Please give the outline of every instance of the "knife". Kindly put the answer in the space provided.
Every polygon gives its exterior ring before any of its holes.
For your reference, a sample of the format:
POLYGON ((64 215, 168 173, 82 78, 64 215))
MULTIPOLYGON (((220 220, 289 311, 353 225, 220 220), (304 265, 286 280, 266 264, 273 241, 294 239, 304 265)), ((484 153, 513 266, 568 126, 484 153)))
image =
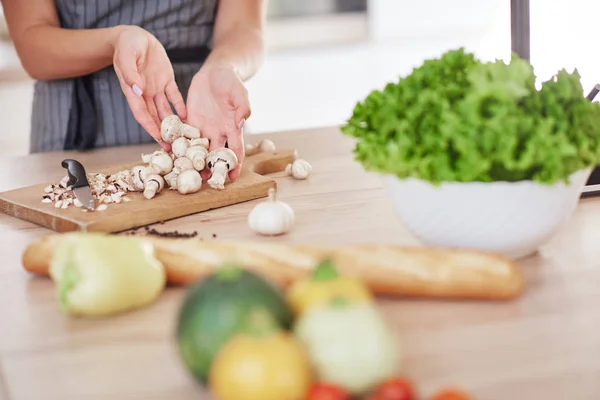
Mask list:
POLYGON ((72 189, 76 197, 82 204, 86 208, 91 211, 95 210, 95 203, 92 192, 87 179, 87 175, 84 166, 79 162, 73 159, 64 159, 61 164, 63 168, 67 169, 69 180, 68 184, 72 189))

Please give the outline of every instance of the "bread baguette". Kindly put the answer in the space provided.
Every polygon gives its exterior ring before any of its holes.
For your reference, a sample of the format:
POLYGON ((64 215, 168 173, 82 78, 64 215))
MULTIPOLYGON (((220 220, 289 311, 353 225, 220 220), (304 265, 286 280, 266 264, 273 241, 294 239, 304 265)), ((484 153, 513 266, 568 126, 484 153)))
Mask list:
MULTIPOLYGON (((263 276, 282 287, 310 273, 313 267, 325 258, 331 258, 342 274, 358 277, 376 294, 417 297, 490 299, 508 299, 520 295, 524 287, 523 277, 517 265, 512 261, 501 256, 474 251, 420 247, 407 247, 371 244, 353 245, 333 247, 328 246, 242 241, 201 241, 197 239, 174 239, 144 236, 139 238, 154 243, 157 258, 165 265, 169 284, 188 284, 210 273, 225 263, 236 263, 263 276)), ((31 273, 47 275, 53 249, 63 235, 51 235, 29 245, 22 258, 24 268, 31 273)))

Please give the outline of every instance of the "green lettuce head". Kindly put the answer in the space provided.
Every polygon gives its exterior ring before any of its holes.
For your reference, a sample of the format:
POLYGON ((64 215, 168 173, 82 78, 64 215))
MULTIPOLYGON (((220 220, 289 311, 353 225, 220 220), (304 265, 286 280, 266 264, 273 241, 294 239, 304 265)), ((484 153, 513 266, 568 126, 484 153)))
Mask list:
POLYGON ((600 163, 600 104, 590 102, 585 98, 577 69, 572 74, 562 69, 551 79, 542 83, 539 91, 535 86, 535 76, 530 63, 514 55, 508 64, 502 61, 482 62, 461 48, 444 53, 440 58, 427 60, 407 76, 394 83, 390 83, 381 91, 375 90, 355 106, 352 115, 342 129, 343 134, 356 138, 355 157, 367 170, 394 175, 401 179, 412 177, 436 184, 443 182, 483 182, 532 180, 546 185, 565 180, 574 172, 600 163))

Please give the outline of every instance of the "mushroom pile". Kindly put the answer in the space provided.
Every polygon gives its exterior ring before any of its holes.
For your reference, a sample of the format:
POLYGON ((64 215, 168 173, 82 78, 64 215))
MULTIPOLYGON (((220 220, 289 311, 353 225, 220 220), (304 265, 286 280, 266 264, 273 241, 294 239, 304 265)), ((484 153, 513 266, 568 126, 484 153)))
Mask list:
POLYGON ((227 148, 218 148, 209 152, 209 139, 201 137, 199 130, 181 121, 177 115, 171 115, 163 120, 161 124, 161 134, 162 140, 172 145, 170 154, 161 149, 149 154, 142 154, 142 160, 145 165, 135 166, 132 170, 134 182, 137 190, 143 191, 145 198, 150 199, 163 190, 165 186, 182 194, 189 194, 198 192, 202 186, 202 180, 200 172, 207 168, 211 171, 211 177, 207 182, 212 189, 223 190, 228 172, 237 166, 238 160, 234 152, 227 148))

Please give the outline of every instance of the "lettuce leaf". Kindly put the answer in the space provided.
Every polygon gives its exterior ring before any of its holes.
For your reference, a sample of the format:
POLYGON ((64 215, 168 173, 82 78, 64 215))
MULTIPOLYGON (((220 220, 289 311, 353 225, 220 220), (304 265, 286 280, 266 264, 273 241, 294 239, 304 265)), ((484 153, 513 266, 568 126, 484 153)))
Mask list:
POLYGON ((483 182, 532 180, 540 183, 551 184, 561 180, 566 181, 574 171, 600 164, 600 104, 590 102, 584 97, 577 69, 572 74, 562 69, 551 79, 542 83, 540 91, 536 88, 534 70, 528 62, 514 55, 509 63, 499 61, 483 63, 461 48, 446 52, 440 58, 427 60, 407 76, 394 83, 388 83, 383 90, 375 90, 355 106, 352 115, 341 129, 344 134, 358 139, 354 150, 355 158, 367 170, 396 175, 400 179, 411 177, 435 183, 479 181, 483 182))

